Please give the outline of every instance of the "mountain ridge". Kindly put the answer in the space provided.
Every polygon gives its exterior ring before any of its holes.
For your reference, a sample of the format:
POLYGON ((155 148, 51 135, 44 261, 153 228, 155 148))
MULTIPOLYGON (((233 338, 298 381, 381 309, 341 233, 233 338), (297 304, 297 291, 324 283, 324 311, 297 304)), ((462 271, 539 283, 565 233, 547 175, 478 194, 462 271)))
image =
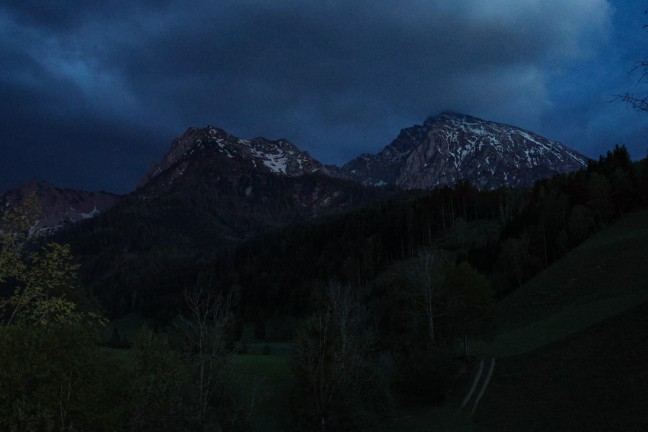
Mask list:
POLYGON ((251 166, 246 167, 250 170, 294 177, 305 174, 311 174, 319 171, 328 172, 322 163, 316 160, 306 151, 302 151, 286 139, 271 140, 261 137, 250 139, 239 138, 223 130, 210 125, 204 128, 191 127, 182 135, 172 141, 171 147, 160 162, 152 164, 149 170, 139 182, 138 188, 142 187, 166 170, 175 167, 178 176, 183 174, 186 167, 181 163, 195 153, 205 154, 211 151, 212 156, 219 154, 231 159, 238 158, 249 162, 251 166))
POLYGON ((440 115, 428 117, 423 124, 402 129, 397 137, 381 151, 375 154, 363 154, 342 166, 339 173, 343 176, 369 185, 394 184, 404 188, 414 188, 429 189, 442 186, 451 186, 462 180, 467 180, 480 189, 493 189, 501 186, 518 187, 528 187, 538 180, 586 167, 587 158, 557 142, 549 140, 533 132, 505 124, 480 119, 469 115, 443 111, 440 115))
MULTIPOLYGON (((431 189, 436 187, 453 186, 460 181, 467 181, 480 189, 493 189, 501 186, 528 187, 538 180, 585 167, 587 159, 575 151, 530 131, 504 124, 484 120, 468 115, 447 111, 435 116, 430 116, 421 124, 402 129, 393 141, 376 154, 364 153, 340 167, 324 164, 285 139, 271 140, 261 137, 242 139, 214 126, 202 128, 191 127, 172 141, 169 151, 144 174, 135 190, 123 196, 133 200, 146 201, 171 193, 178 183, 183 183, 176 189, 185 190, 210 185, 211 190, 202 193, 228 195, 228 207, 262 211, 272 214, 286 213, 277 207, 295 205, 300 209, 297 213, 310 218, 354 207, 365 201, 352 198, 341 191, 346 188, 332 178, 355 182, 365 186, 391 186, 403 189, 431 189), (322 176, 318 179, 289 184, 269 180, 272 176, 295 179, 312 175, 322 176), (284 204, 271 203, 281 195, 284 204), (256 198, 262 202, 251 205, 256 198)), ((97 215, 125 198, 104 192, 77 191, 41 185, 35 188, 46 203, 45 225, 54 229, 97 215), (86 206, 92 200, 101 202, 99 206, 86 206)), ((0 196, 3 209, 18 202, 25 194, 23 185, 0 196)), ((372 200, 382 194, 371 192, 372 200)))
POLYGON ((394 140, 377 153, 364 153, 341 166, 323 164, 285 139, 271 140, 261 137, 250 139, 239 138, 219 128, 208 126, 204 128, 192 127, 172 142, 171 147, 160 162, 154 163, 137 186, 141 188, 166 171, 168 185, 185 172, 187 158, 196 152, 204 154, 210 150, 212 157, 218 153, 230 159, 236 159, 242 169, 293 177, 316 172, 373 186, 393 185, 405 189, 427 189, 454 185, 460 181, 467 181, 480 189, 493 189, 501 186, 518 187, 530 187, 538 180, 586 167, 588 158, 556 141, 549 140, 534 132, 506 124, 485 120, 466 114, 446 111, 437 116, 430 116, 421 124, 402 129, 394 140))
POLYGON ((113 193, 102 191, 89 191, 58 187, 41 180, 33 180, 23 184, 0 195, 0 216, 7 210, 12 209, 34 193, 38 199, 41 212, 36 228, 47 233, 56 231, 67 225, 95 217, 111 208, 120 200, 121 196, 113 193))

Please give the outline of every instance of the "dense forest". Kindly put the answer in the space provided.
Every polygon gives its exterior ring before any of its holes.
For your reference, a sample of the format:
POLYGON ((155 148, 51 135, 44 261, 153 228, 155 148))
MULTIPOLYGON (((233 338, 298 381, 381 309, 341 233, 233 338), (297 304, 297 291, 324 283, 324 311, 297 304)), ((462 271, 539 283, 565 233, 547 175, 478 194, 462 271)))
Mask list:
MULTIPOLYGON (((80 225, 68 238, 64 232, 54 239, 38 238, 30 230, 39 211, 33 199, 3 217, 0 241, 0 366, 0 430, 132 430, 246 430, 257 400, 234 382, 227 366, 231 352, 246 353, 248 340, 291 342, 290 426, 295 430, 379 430, 387 428, 393 408, 400 405, 441 403, 452 381, 461 375, 470 359, 467 338, 489 332, 488 311, 497 303, 593 234, 624 214, 648 205, 648 161, 632 162, 625 148, 618 146, 583 170, 538 182, 531 190, 500 189, 482 192, 466 183, 431 191, 410 191, 405 195, 345 213, 285 227, 221 249, 206 243, 200 233, 156 251, 146 251, 146 260, 131 266, 106 237, 102 250, 114 252, 111 260, 99 262, 88 254, 75 255, 75 250, 84 250, 84 229, 94 229, 92 224, 80 225), (151 325, 132 338, 105 330, 106 322, 134 314, 145 318, 151 325), (113 267, 114 272, 93 280, 99 265, 113 267), (126 276, 136 291, 120 285, 126 276)), ((167 236, 171 226, 150 223, 140 238, 167 236)))

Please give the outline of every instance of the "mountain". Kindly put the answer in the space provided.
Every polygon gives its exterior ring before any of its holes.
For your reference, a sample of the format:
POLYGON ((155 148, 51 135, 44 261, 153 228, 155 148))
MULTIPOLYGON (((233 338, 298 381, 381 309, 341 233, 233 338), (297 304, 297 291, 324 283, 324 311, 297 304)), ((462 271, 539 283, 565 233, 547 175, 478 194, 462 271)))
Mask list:
POLYGON ((6 211, 11 209, 23 202, 30 195, 35 194, 39 201, 41 216, 36 228, 49 232, 55 231, 68 224, 92 218, 104 212, 113 206, 120 199, 119 195, 101 191, 86 191, 55 187, 43 181, 31 181, 17 188, 8 191, 0 196, 0 215, 6 211))
POLYGON ((131 310, 146 299, 147 308, 162 308, 161 304, 187 286, 193 286, 197 272, 218 254, 230 251, 242 242, 264 232, 289 225, 308 223, 320 217, 338 214, 373 203, 400 196, 403 190, 396 188, 364 186, 356 182, 331 176, 323 165, 285 140, 240 139, 220 129, 208 127, 191 129, 173 141, 168 152, 142 179, 138 188, 121 199, 109 212, 60 233, 58 240, 69 244, 81 264, 82 278, 104 302, 111 315, 117 316, 131 310))
MULTIPOLYGON (((397 185, 372 186, 372 182, 361 183, 335 176, 336 170, 327 167, 285 140, 241 139, 219 128, 190 128, 172 143, 168 151, 141 180, 139 187, 102 215, 62 231, 57 239, 70 244, 81 265, 83 280, 104 302, 111 316, 118 316, 143 307, 151 314, 169 307, 182 289, 195 285, 199 274, 208 268, 219 274, 224 286, 237 285, 246 277, 262 284, 268 270, 254 271, 253 252, 237 256, 234 250, 244 242, 274 229, 296 225, 308 228, 312 225, 324 225, 326 221, 311 222, 324 216, 336 215, 383 201, 404 202, 409 198, 423 194, 417 190, 405 191, 397 185), (233 274, 234 268, 240 268, 243 276, 233 274)), ((327 251, 332 254, 349 247, 360 245, 361 257, 336 263, 331 259, 316 260, 315 265, 329 269, 333 266, 351 271, 376 265, 383 249, 388 248, 384 260, 415 253, 418 239, 429 245, 435 231, 453 225, 456 216, 467 220, 478 215, 496 217, 500 201, 497 192, 486 192, 484 200, 470 199, 476 192, 473 188, 461 187, 454 191, 440 190, 424 205, 401 212, 392 211, 389 203, 358 211, 368 218, 359 225, 368 230, 366 238, 350 241, 349 221, 342 216, 335 230, 325 230, 310 241, 307 236, 298 236, 292 245, 280 234, 272 238, 278 247, 262 257, 272 269, 282 257, 296 252, 300 258, 308 255, 304 250, 319 249, 323 241, 330 242, 327 251), (377 238, 375 230, 387 224, 385 235, 377 238), (483 208, 484 202, 494 198, 496 206, 483 208), (413 222, 421 217, 420 229, 416 229, 413 222)), ((392 153, 392 162, 399 153, 407 161, 412 159, 421 142, 430 141, 434 134, 430 121, 426 125, 407 129, 381 155, 392 153)), ((516 142, 522 133, 540 142, 540 137, 507 126, 511 141, 516 142)), ((297 272, 308 266, 300 265, 285 271, 297 272)), ((377 180, 392 184, 397 182, 384 176, 377 180)))
POLYGON ((173 141, 169 150, 159 163, 155 163, 141 181, 139 186, 129 197, 130 201, 138 202, 159 200, 163 203, 171 198, 187 212, 197 209, 207 212, 220 227, 226 229, 228 238, 241 239, 265 230, 290 223, 301 222, 324 215, 342 212, 384 197, 391 193, 374 188, 367 188, 350 181, 332 176, 328 168, 286 140, 269 140, 260 137, 249 140, 239 138, 220 129, 209 126, 205 128, 190 128, 181 136, 173 141))
POLYGON ((439 186, 452 185, 461 180, 467 180, 480 189, 490 189, 502 186, 531 186, 535 181, 558 174, 577 170, 586 166, 587 158, 557 142, 546 139, 534 133, 515 127, 460 114, 445 112, 438 116, 428 118, 423 124, 403 129, 394 141, 377 154, 364 154, 344 165, 339 175, 365 184, 380 185, 388 184, 408 188, 430 189, 439 186))
POLYGON ((140 182, 139 188, 151 184, 154 180, 158 180, 158 186, 169 186, 190 167, 204 157, 217 160, 233 172, 238 171, 242 172, 246 171, 292 177, 319 172, 327 174, 328 170, 319 162, 314 159, 306 152, 301 151, 291 143, 284 139, 273 141, 260 137, 249 140, 239 138, 219 128, 208 126, 204 128, 189 128, 184 134, 173 141, 170 149, 159 163, 154 163, 149 171, 140 182))
MULTIPOLYGON (((126 202, 142 202, 173 194, 185 210, 197 205, 211 207, 207 213, 218 223, 224 237, 238 240, 267 229, 324 215, 342 212, 391 194, 378 191, 367 192, 350 185, 349 180, 367 186, 390 185, 405 189, 429 189, 467 180, 482 190, 502 186, 530 186, 537 180, 584 167, 587 159, 574 151, 529 131, 465 115, 446 112, 402 131, 394 141, 377 154, 364 154, 340 167, 324 165, 285 139, 271 140, 260 137, 249 140, 239 138, 217 127, 191 128, 174 140, 165 156, 144 175, 135 191, 127 195, 126 202)), ((91 217, 113 206, 120 197, 104 192, 88 192, 57 188, 43 182, 31 182, 0 197, 2 208, 13 205, 32 192, 36 192, 41 199, 44 217, 40 226, 48 230, 91 217)))

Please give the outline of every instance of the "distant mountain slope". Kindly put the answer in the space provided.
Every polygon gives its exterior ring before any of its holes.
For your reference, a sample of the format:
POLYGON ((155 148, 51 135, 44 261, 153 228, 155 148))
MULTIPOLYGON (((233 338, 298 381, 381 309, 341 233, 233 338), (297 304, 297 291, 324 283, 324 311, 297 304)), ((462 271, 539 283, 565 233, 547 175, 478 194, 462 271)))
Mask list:
MULTIPOLYGON (((249 140, 239 138, 217 127, 191 128, 174 140, 165 156, 143 176, 137 189, 130 196, 142 201, 169 193, 177 183, 184 184, 180 188, 190 193, 197 188, 203 190, 208 184, 211 191, 205 192, 213 201, 215 193, 219 195, 221 219, 232 221, 243 214, 259 213, 250 219, 249 228, 237 228, 239 237, 306 218, 343 211, 373 200, 385 194, 377 191, 369 193, 370 198, 350 201, 344 191, 349 189, 349 180, 368 186, 391 186, 409 189, 430 189, 467 180, 482 190, 502 186, 530 186, 537 180, 584 167, 587 159, 559 144, 518 128, 455 113, 444 113, 439 116, 428 118, 423 124, 404 129, 392 143, 376 155, 364 154, 340 167, 323 164, 285 139, 271 140, 260 137, 249 140), (277 179, 296 179, 315 174, 317 186, 312 180, 289 182, 277 179), (276 193, 290 195, 289 202, 279 198, 276 193), (249 182, 253 179, 266 179, 259 183, 249 182), (341 183, 335 177, 348 181, 341 183)), ((0 198, 3 209, 32 191, 39 193, 43 206, 42 228, 53 229, 88 218, 110 208, 120 197, 104 192, 86 192, 57 188, 42 182, 32 182, 8 192, 0 198)))
POLYGON ((561 173, 577 170, 586 166, 586 158, 562 145, 520 128, 488 121, 465 115, 446 112, 438 116, 428 118, 423 124, 404 129, 394 141, 378 154, 364 154, 344 165, 340 171, 340 175, 363 183, 377 185, 390 184, 408 188, 430 189, 439 186, 452 185, 461 180, 467 180, 480 189, 495 188, 501 186, 531 186, 535 181, 561 173))
POLYGON ((59 188, 42 181, 31 181, 0 196, 0 215, 5 211, 14 207, 33 194, 38 198, 42 215, 37 226, 38 229, 52 232, 61 228, 66 224, 70 224, 97 216, 112 207, 120 199, 119 195, 101 191, 98 192, 59 188))

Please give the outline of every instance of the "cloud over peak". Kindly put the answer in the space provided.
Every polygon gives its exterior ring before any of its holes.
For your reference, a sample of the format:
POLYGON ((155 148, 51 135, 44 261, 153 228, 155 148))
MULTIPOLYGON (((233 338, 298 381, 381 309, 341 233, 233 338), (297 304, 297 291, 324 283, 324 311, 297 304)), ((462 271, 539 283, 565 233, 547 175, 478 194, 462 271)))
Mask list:
MULTIPOLYGON (((362 151, 377 150, 399 129, 441 110, 453 109, 529 127, 538 125, 543 114, 553 106, 546 84, 562 68, 593 55, 609 31, 613 10, 607 0, 375 0, 303 2, 295 0, 155 1, 139 2, 59 1, 55 7, 44 7, 36 2, 11 0, 0 5, 0 57, 4 59, 0 85, 12 89, 1 108, 5 127, 30 115, 44 122, 59 122, 63 116, 84 131, 112 127, 134 132, 123 136, 123 141, 150 134, 149 142, 130 142, 124 147, 141 146, 132 158, 156 157, 153 148, 164 148, 171 137, 190 125, 216 124, 244 136, 284 136, 327 162, 342 162, 362 151), (21 100, 31 102, 16 112, 12 107, 21 100)), ((134 185, 135 166, 146 165, 141 159, 130 159, 131 171, 119 174, 134 185)), ((96 137, 95 146, 114 146, 114 134, 96 137)), ((69 139, 64 133, 50 141, 55 146, 69 139)), ((88 161, 97 168, 104 160, 88 161)))

